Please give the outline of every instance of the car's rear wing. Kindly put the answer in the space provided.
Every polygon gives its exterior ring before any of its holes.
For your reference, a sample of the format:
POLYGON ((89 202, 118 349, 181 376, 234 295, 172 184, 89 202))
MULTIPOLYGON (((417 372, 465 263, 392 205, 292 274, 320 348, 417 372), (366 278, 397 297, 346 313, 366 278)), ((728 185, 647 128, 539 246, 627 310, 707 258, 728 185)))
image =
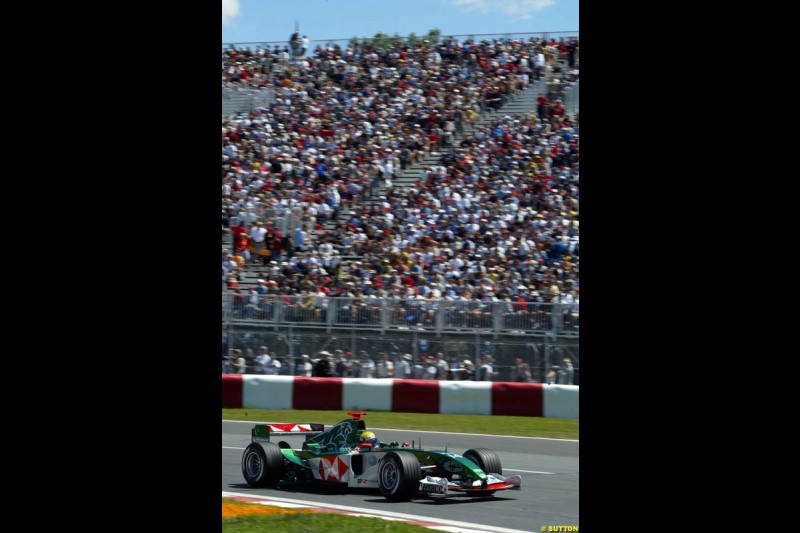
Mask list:
POLYGON ((251 433, 253 442, 269 442, 271 436, 304 435, 306 440, 324 432, 324 424, 315 424, 262 424, 254 426, 251 433))

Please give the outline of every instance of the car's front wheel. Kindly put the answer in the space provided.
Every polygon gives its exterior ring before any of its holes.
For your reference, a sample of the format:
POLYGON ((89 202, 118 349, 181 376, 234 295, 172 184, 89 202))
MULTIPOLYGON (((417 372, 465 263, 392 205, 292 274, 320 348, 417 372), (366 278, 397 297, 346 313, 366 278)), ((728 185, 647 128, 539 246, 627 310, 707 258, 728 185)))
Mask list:
POLYGON ((245 479, 248 484, 254 487, 276 487, 283 477, 284 463, 284 459, 279 446, 272 442, 264 443, 252 442, 245 450, 242 457, 242 472, 245 479))
MULTIPOLYGON (((499 456, 493 450, 485 448, 480 448, 476 449, 471 449, 464 452, 463 456, 476 464, 487 474, 492 473, 502 475, 502 468, 499 456)), ((472 494, 477 497, 489 496, 495 493, 493 490, 486 490, 484 491, 476 491, 472 494)))
POLYGON ((407 452, 390 452, 382 459, 378 477, 379 481, 379 488, 382 495, 390 501, 408 501, 418 493, 420 481, 422 477, 422 470, 416 456, 407 452))
POLYGON ((471 449, 464 452, 463 456, 476 464, 487 474, 493 473, 502 475, 502 468, 499 456, 495 451, 485 448, 479 448, 475 449, 471 449))

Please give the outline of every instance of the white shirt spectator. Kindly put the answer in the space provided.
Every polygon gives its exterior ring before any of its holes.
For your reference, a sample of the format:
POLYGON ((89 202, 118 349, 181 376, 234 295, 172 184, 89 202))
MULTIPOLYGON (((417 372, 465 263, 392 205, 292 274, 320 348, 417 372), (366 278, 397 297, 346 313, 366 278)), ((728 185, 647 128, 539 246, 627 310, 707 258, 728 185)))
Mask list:
POLYGON ((256 357, 255 362, 256 368, 256 372, 260 374, 267 374, 268 369, 271 364, 271 358, 268 354, 262 353, 256 357))

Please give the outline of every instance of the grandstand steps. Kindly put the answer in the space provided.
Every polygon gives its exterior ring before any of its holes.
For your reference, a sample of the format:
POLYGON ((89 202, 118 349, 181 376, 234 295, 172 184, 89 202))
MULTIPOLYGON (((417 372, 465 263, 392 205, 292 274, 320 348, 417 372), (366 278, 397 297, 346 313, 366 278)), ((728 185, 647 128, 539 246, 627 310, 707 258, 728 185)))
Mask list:
POLYGON ((225 117, 240 112, 244 109, 249 109, 252 98, 252 96, 249 92, 243 91, 242 92, 236 91, 232 91, 226 96, 228 97, 222 99, 222 116, 225 117))
MULTIPOLYGON (((466 124, 462 135, 456 137, 456 144, 476 131, 488 125, 499 118, 508 115, 518 115, 536 112, 537 98, 547 91, 547 85, 544 79, 538 82, 530 84, 528 88, 515 94, 503 107, 496 111, 488 110, 477 117, 474 124, 466 124)), ((424 165, 432 165, 437 164, 443 152, 433 152, 409 167, 406 170, 398 173, 393 186, 403 188, 411 188, 420 175, 424 165)), ((448 150, 452 147, 445 147, 444 150, 448 150)))
MULTIPOLYGON (((479 115, 473 124, 465 124, 463 133, 455 138, 455 145, 479 129, 493 122, 499 117, 516 114, 532 113, 536 111, 538 96, 547 92, 547 80, 543 79, 537 82, 530 83, 527 89, 517 92, 497 111, 489 110, 479 115)), ((451 150, 453 147, 443 147, 441 151, 433 151, 402 171, 398 172, 393 182, 395 189, 405 189, 412 188, 424 166, 437 164, 445 150, 451 150)), ((382 185, 375 192, 374 196, 364 198, 359 201, 360 205, 375 203, 384 192, 382 185)), ((324 230, 311 232, 315 236, 336 230, 336 220, 331 220, 326 223, 324 230)), ((338 221, 346 221, 353 213, 349 208, 340 210, 338 221)))
MULTIPOLYGON (((527 89, 516 93, 497 111, 489 110, 479 115, 473 124, 464 124, 463 133, 455 137, 455 146, 476 131, 490 124, 499 118, 508 115, 517 115, 536 112, 537 98, 542 94, 546 94, 548 80, 544 78, 536 82, 531 82, 527 89)), ((397 173, 393 183, 395 190, 412 188, 414 183, 419 177, 424 165, 433 165, 438 163, 442 154, 452 149, 452 147, 444 147, 438 152, 434 151, 413 164, 408 166, 406 170, 397 173)), ((345 221, 355 213, 350 207, 341 208, 338 218, 327 221, 322 230, 311 230, 310 234, 312 247, 316 245, 324 234, 336 231, 337 223, 345 221)), ((239 287, 246 288, 256 284, 256 280, 265 275, 268 267, 262 266, 259 262, 247 264, 243 271, 243 280, 239 282, 239 287)), ((375 189, 373 196, 361 198, 358 206, 370 205, 378 201, 380 196, 385 194, 383 186, 375 189)), ((349 270, 349 262, 361 259, 361 256, 343 256, 341 263, 343 272, 349 270)))

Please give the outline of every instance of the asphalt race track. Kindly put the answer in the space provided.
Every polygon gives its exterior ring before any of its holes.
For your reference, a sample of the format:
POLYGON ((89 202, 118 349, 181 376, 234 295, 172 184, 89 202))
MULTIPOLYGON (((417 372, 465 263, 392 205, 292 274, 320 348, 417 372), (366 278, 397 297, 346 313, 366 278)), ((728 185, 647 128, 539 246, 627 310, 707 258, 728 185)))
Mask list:
MULTIPOLYGON (((469 448, 485 447, 493 449, 500 455, 504 475, 521 475, 522 490, 505 490, 487 498, 456 498, 443 500, 421 497, 408 502, 394 503, 388 501, 375 491, 308 486, 272 489, 253 489, 244 482, 241 471, 241 457, 244 449, 250 442, 250 431, 255 422, 222 422, 222 491, 288 498, 417 515, 425 518, 454 520, 474 524, 478 530, 483 525, 540 533, 542 526, 579 526, 579 443, 575 441, 552 440, 529 438, 472 435, 381 429, 369 427, 383 441, 415 442, 425 448, 436 449, 447 449, 461 454, 469 448)), ((280 437, 294 447, 301 447, 303 437, 280 437)), ((281 422, 315 422, 312 420, 287 421, 281 422)))

